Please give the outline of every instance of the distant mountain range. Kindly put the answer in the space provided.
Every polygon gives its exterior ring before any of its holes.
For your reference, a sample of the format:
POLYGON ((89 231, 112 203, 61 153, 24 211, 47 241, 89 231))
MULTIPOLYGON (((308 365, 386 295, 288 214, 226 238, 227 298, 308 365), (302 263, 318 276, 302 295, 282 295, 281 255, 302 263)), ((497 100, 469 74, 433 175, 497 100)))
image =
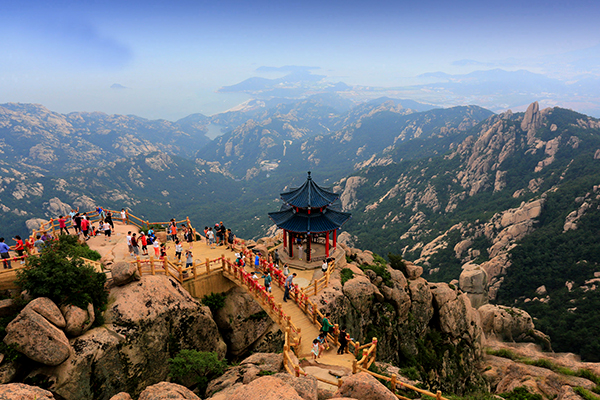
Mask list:
MULTIPOLYGON (((307 97, 316 92, 325 93, 336 93, 356 103, 381 97, 408 98, 440 107, 448 107, 457 105, 476 104, 496 112, 502 112, 508 109, 523 111, 532 101, 537 101, 543 106, 559 106, 576 110, 600 118, 600 79, 597 75, 579 76, 567 81, 563 81, 525 70, 510 71, 499 69, 480 70, 465 74, 453 75, 441 72, 434 72, 422 74, 416 77, 413 84, 400 87, 386 88, 382 87, 350 86, 342 82, 331 82, 324 76, 310 73, 316 68, 296 67, 296 69, 284 69, 280 71, 290 73, 284 77, 273 79, 254 77, 237 84, 221 88, 220 92, 242 92, 250 94, 256 98, 267 99, 278 97, 298 99, 307 97)), ((263 72, 264 68, 256 71, 263 72)))

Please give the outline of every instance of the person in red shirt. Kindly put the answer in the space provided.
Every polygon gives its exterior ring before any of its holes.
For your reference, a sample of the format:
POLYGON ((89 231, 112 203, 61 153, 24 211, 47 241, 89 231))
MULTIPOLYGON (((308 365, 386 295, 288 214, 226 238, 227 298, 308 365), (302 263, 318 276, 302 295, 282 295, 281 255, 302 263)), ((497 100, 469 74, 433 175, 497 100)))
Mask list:
POLYGON ((141 244, 142 254, 143 255, 148 255, 147 244, 147 238, 144 232, 142 232, 139 239, 141 244))
POLYGON ((81 219, 81 231, 83 234, 86 240, 89 239, 89 222, 86 217, 86 215, 84 212, 84 218, 81 219))
POLYGON ((67 233, 65 234, 69 234, 68 228, 66 226, 66 218, 62 215, 60 215, 59 218, 59 222, 60 234, 63 234, 63 230, 67 233))
MULTIPOLYGON (((18 257, 22 257, 24 253, 24 245, 23 241, 19 235, 17 235, 12 239, 16 241, 16 246, 15 244, 14 249, 17 253, 18 257)), ((19 262, 22 264, 24 264, 24 258, 19 262)))

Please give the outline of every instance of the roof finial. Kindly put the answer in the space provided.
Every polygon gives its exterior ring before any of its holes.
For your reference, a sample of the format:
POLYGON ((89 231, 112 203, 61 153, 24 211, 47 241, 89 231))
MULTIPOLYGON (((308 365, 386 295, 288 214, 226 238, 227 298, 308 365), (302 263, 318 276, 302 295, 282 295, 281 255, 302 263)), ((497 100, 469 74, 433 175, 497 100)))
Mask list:
POLYGON ((311 173, 312 172, 308 171, 308 178, 306 179, 311 180, 311 173))

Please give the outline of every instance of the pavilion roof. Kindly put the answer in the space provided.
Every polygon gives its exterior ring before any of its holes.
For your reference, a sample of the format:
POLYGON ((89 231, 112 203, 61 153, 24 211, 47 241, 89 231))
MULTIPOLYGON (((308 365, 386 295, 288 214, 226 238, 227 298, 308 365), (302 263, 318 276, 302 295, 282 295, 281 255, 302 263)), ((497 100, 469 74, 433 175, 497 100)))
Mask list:
POLYGON ((316 184, 311 178, 310 172, 309 171, 307 179, 303 185, 287 192, 281 193, 281 198, 286 204, 300 208, 321 208, 329 205, 338 199, 339 195, 316 184))
POLYGON ((298 233, 316 233, 332 231, 340 227, 351 217, 350 213, 329 209, 329 208, 322 211, 314 211, 309 214, 307 210, 301 210, 296 211, 295 207, 284 206, 280 211, 269 213, 269 216, 278 227, 285 230, 298 233))

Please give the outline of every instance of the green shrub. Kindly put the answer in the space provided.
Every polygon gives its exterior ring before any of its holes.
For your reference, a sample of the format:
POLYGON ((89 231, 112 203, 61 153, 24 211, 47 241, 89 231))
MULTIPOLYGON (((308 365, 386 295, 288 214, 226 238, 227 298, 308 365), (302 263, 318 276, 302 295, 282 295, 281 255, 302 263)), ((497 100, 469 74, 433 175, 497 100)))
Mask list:
POLYGON ((393 287, 393 283, 391 279, 391 275, 387 269, 386 265, 368 265, 364 264, 366 265, 361 265, 360 267, 363 271, 370 270, 374 271, 377 275, 383 278, 383 281, 385 285, 389 287, 393 287))
POLYGON ((206 390, 207 384, 212 379, 223 374, 227 367, 227 363, 219 359, 216 352, 201 352, 194 350, 182 350, 173 358, 168 359, 169 367, 169 376, 180 382, 185 378, 187 379, 191 378, 198 387, 202 395, 206 390))
POLYGON ((406 265, 404 261, 402 256, 398 254, 388 253, 388 257, 390 261, 390 265, 392 269, 398 270, 402 272, 406 276, 407 274, 406 265))
POLYGON ((101 259, 101 255, 96 251, 89 248, 87 244, 83 244, 79 243, 77 236, 71 235, 60 235, 58 241, 52 242, 47 246, 58 252, 70 257, 81 257, 96 261, 101 259))
POLYGON ((341 282, 343 286, 346 282, 354 277, 354 274, 352 270, 348 268, 343 268, 340 273, 341 277, 341 282))
POLYGON ((224 307, 225 303, 226 295, 223 293, 212 293, 208 295, 205 295, 202 299, 202 303, 210 308, 213 314, 218 310, 224 307))
POLYGON ((400 369, 400 373, 407 378, 415 381, 420 379, 420 375, 418 370, 415 366, 411 366, 409 367, 405 367, 400 369))
POLYGON ((585 400, 598 400, 599 398, 598 396, 589 391, 582 387, 578 386, 573 388, 574 391, 585 400))
POLYGON ((105 274, 97 272, 90 266, 85 264, 78 256, 87 250, 81 250, 82 245, 74 245, 68 235, 63 235, 60 240, 48 246, 37 256, 30 257, 27 263, 28 267, 17 272, 17 283, 22 289, 27 290, 32 297, 47 297, 60 306, 64 304, 71 304, 85 309, 88 303, 93 303, 98 324, 103 323, 101 312, 105 309, 108 298, 108 293, 104 286, 106 279, 105 274))
POLYGON ((500 394, 500 396, 508 400, 544 400, 540 394, 533 394, 529 392, 526 388, 521 386, 516 388, 510 392, 500 394))
POLYGON ((513 360, 518 360, 519 358, 515 353, 510 350, 506 349, 492 350, 494 349, 486 349, 487 354, 499 357, 507 358, 513 360))

